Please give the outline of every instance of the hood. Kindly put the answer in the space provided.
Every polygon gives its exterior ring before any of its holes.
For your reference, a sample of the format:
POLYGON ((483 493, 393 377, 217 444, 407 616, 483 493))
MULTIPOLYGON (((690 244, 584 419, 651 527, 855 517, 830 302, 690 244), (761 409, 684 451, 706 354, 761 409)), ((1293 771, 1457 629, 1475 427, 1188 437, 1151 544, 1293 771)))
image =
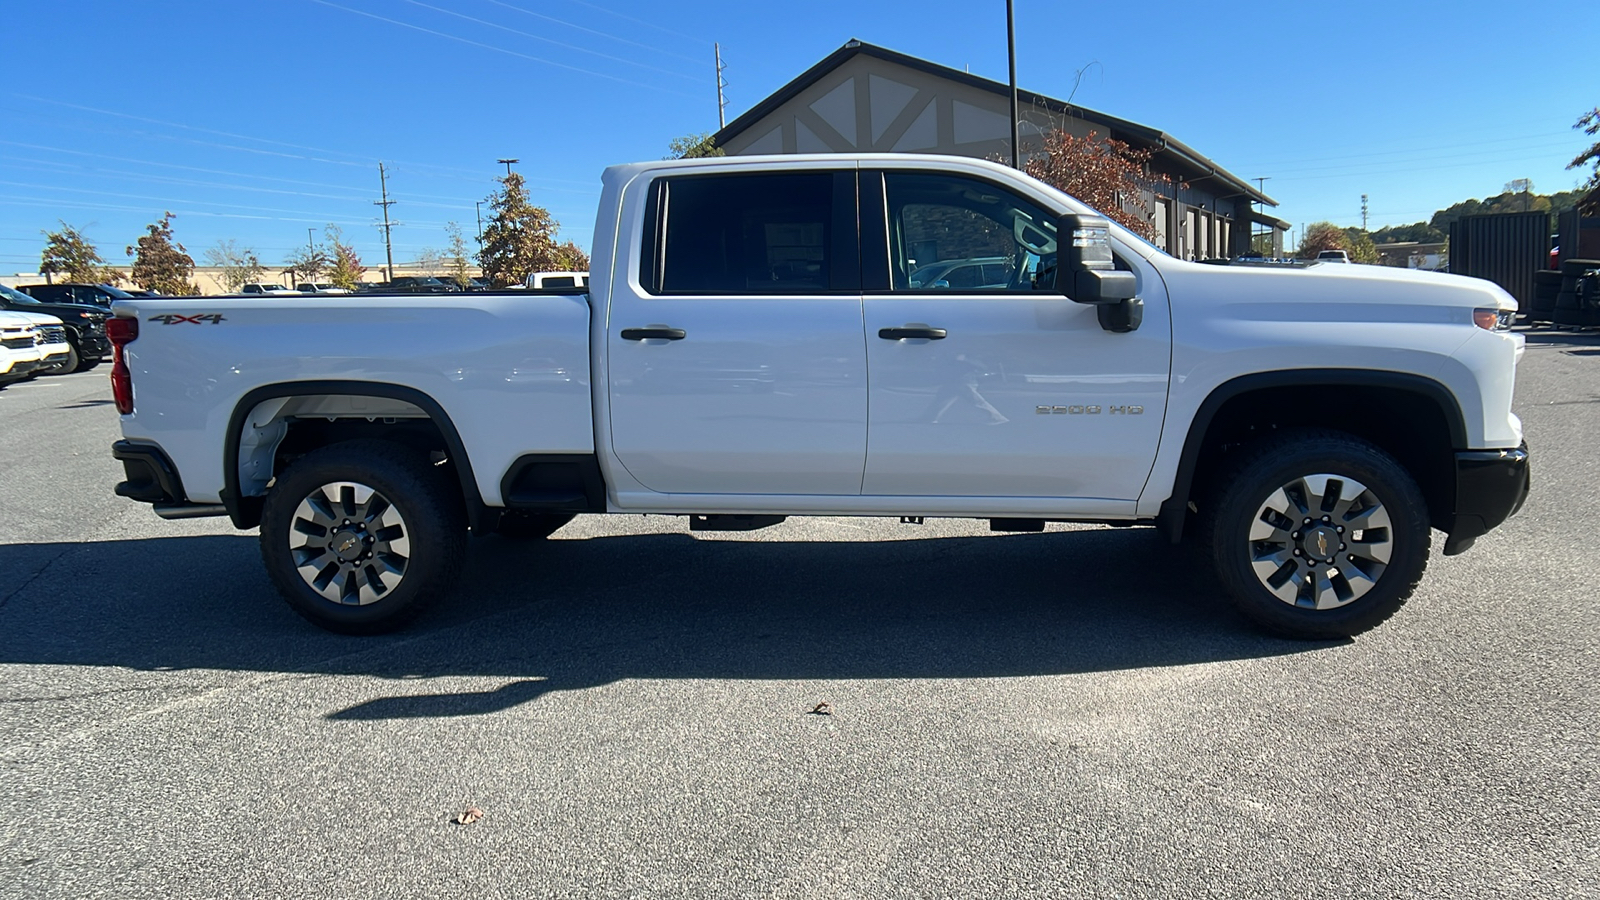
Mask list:
POLYGON ((1496 283, 1466 276, 1373 265, 1316 263, 1305 267, 1281 268, 1245 265, 1211 265, 1163 258, 1158 265, 1176 307, 1189 303, 1213 303, 1230 306, 1256 307, 1262 317, 1294 319, 1349 316, 1349 306, 1369 307, 1363 314, 1370 321, 1440 320, 1461 317, 1470 322, 1472 308, 1515 310, 1518 302, 1496 283))
POLYGON ((5 321, 14 324, 31 324, 36 326, 55 325, 63 325, 62 320, 53 315, 16 310, 14 311, 0 311, 0 321, 5 321))

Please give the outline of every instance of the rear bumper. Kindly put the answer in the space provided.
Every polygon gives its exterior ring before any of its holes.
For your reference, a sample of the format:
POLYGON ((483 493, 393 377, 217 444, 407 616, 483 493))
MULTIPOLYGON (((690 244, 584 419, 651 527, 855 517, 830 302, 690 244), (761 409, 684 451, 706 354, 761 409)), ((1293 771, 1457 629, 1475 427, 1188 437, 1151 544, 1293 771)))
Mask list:
POLYGON ((1531 476, 1528 450, 1525 443, 1513 450, 1458 451, 1455 455, 1455 511, 1443 551, 1445 555, 1456 555, 1471 547, 1477 538, 1499 525, 1520 510, 1530 490, 1531 476))
POLYGON ((114 490, 116 494, 133 500, 152 504, 157 515, 167 519, 218 516, 227 515, 227 510, 221 504, 199 504, 189 502, 184 492, 180 476, 175 467, 160 447, 123 440, 113 443, 112 456, 123 463, 126 479, 115 486, 114 490))

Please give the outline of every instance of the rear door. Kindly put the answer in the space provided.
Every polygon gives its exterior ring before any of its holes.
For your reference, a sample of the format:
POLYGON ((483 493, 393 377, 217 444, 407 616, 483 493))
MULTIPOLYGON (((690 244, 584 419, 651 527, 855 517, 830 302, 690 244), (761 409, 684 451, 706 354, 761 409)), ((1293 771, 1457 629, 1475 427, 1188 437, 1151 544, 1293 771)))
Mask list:
POLYGON ((617 459, 638 482, 654 492, 681 494, 859 495, 866 451, 867 387, 861 304, 855 169, 790 167, 779 171, 670 174, 649 184, 641 257, 633 272, 614 284, 606 332, 612 448, 617 459))

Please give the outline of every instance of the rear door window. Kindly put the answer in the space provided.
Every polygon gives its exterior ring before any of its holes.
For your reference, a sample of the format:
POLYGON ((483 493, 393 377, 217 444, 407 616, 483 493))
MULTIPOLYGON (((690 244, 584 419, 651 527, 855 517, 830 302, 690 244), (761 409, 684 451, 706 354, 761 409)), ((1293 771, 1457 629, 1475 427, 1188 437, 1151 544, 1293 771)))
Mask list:
POLYGON ((860 278, 855 223, 855 172, 821 172, 689 175, 664 178, 654 185, 646 213, 645 251, 641 263, 641 281, 650 294, 728 294, 802 295, 858 290, 860 278))

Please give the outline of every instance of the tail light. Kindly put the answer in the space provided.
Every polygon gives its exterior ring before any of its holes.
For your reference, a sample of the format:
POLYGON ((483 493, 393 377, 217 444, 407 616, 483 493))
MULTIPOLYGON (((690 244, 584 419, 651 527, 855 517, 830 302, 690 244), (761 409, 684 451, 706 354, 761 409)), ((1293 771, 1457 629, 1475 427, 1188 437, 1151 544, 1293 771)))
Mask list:
POLYGON ((115 404, 119 413, 124 415, 132 413, 134 407, 131 371, 127 365, 124 350, 126 345, 137 339, 139 331, 139 323, 137 318, 117 316, 106 321, 107 336, 113 347, 113 364, 111 372, 111 379, 115 404))

